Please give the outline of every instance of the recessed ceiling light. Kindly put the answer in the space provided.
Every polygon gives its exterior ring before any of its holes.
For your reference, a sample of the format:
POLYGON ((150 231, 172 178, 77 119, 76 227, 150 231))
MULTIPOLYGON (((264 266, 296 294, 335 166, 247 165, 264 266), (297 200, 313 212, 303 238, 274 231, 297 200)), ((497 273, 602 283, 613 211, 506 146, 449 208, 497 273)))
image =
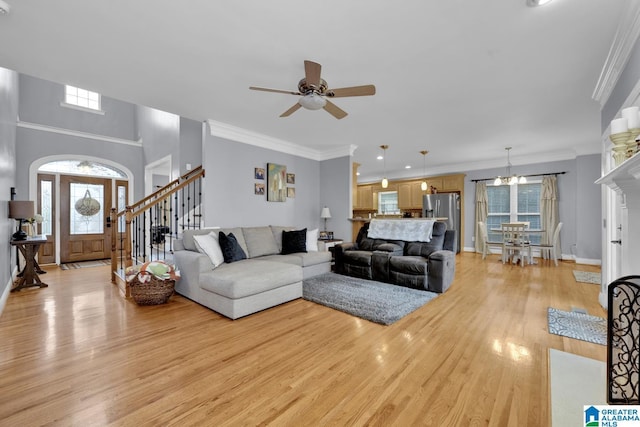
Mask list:
POLYGON ((382 155, 378 155, 377 158, 377 160, 382 160, 383 158, 383 156, 382 155))
POLYGON ((527 0, 527 5, 531 7, 535 7, 544 5, 552 1, 553 0, 527 0))
POLYGON ((8 14, 10 11, 10 5, 3 0, 0 0, 0 14, 8 14))
POLYGON ((411 165, 407 165, 406 164, 405 169, 411 169, 411 165))

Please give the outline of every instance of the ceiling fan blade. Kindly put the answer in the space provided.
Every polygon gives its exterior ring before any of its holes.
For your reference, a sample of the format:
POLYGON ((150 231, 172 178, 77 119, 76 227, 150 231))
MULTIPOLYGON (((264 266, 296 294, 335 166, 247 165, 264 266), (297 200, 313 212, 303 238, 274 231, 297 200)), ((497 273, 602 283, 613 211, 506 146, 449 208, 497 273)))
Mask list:
POLYGON ((320 87, 320 83, 321 65, 317 63, 310 61, 306 60, 304 61, 305 71, 305 77, 307 85, 313 85, 317 88, 320 87))
POLYGON ((279 116, 282 117, 287 117, 289 116, 300 108, 301 108, 301 104, 297 103, 290 108, 279 116))
POLYGON ((364 96, 368 96, 376 94, 376 89, 374 85, 362 85, 364 86, 344 87, 346 88, 331 89, 327 91, 326 96, 333 97, 343 97, 364 96))
POLYGON ((341 119, 347 116, 349 114, 328 100, 326 100, 326 104, 323 108, 337 119, 341 119))
POLYGON ((301 95, 301 93, 293 91, 279 90, 275 89, 271 89, 258 87, 252 87, 254 86, 248 88, 252 90, 253 90, 269 92, 280 93, 295 95, 301 95))

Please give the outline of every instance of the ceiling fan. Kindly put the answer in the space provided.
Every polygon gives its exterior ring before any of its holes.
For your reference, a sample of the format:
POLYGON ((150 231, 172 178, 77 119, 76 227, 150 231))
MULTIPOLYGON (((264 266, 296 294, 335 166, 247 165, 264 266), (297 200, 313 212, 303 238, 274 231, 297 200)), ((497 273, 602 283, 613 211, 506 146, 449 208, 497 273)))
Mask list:
POLYGON ((305 77, 298 82, 298 92, 257 87, 251 87, 248 89, 261 91, 299 95, 301 96, 297 103, 279 116, 282 117, 287 117, 302 107, 311 110, 317 110, 322 108, 338 119, 342 119, 348 114, 326 98, 361 96, 365 96, 374 95, 376 91, 374 85, 369 85, 357 86, 333 89, 329 89, 326 81, 320 77, 321 71, 321 65, 312 61, 304 60, 305 72, 305 77))

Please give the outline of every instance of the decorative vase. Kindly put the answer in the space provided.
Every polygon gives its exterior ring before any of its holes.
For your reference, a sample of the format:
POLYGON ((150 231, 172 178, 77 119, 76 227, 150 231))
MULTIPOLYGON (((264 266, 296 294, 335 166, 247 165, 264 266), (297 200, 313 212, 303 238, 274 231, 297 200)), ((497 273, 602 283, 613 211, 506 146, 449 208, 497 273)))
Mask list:
POLYGON ((628 148, 627 143, 630 140, 631 132, 627 131, 622 133, 611 134, 609 137, 612 142, 614 146, 612 149, 612 155, 616 166, 620 165, 627 157, 627 152, 628 148))

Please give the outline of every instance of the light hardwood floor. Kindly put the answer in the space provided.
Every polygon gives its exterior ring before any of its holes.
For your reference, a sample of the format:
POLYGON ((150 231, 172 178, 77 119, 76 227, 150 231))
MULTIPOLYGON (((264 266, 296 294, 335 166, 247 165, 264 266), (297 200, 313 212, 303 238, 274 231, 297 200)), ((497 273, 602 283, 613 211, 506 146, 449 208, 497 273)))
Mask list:
POLYGON ((549 424, 548 348, 553 348, 604 361, 607 347, 548 334, 547 329, 547 308, 585 307, 591 315, 606 316, 597 301, 599 286, 575 282, 572 270, 598 271, 597 267, 561 262, 558 268, 547 261, 534 266, 503 265, 495 254, 483 261, 479 254, 465 253, 457 256, 457 270, 452 289, 391 326, 378 325, 301 299, 234 321, 177 295, 167 305, 142 307, 121 298, 109 279, 108 266, 65 271, 51 268, 43 278, 50 286, 11 294, 0 320, 0 426, 63 425, 106 425, 129 426, 158 425, 201 426, 251 425, 504 426, 545 426, 549 424))

